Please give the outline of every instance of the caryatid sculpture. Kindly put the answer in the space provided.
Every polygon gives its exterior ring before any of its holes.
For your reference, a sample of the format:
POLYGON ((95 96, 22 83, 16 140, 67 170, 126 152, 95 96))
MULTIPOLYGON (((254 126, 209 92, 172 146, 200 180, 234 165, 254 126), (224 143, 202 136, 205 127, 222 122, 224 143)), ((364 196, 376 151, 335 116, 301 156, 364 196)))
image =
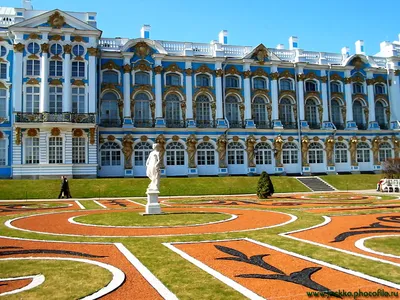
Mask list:
POLYGON ((335 144, 335 140, 333 136, 329 136, 326 140, 325 142, 325 146, 327 157, 327 162, 328 166, 333 166, 335 165, 333 159, 334 148, 335 144))
POLYGON ((248 156, 248 166, 251 167, 255 167, 256 165, 254 162, 254 145, 256 144, 256 140, 254 136, 255 135, 250 135, 246 140, 246 149, 248 156))
POLYGON ((157 191, 159 191, 160 177, 161 167, 160 169, 161 164, 160 155, 160 145, 158 144, 153 144, 153 151, 150 153, 148 158, 146 162, 146 174, 147 176, 151 181, 148 187, 148 190, 157 191))
POLYGON ((195 135, 193 134, 192 134, 187 138, 186 142, 188 155, 189 161, 189 168, 196 168, 195 157, 196 152, 196 148, 197 140, 195 135))
POLYGON ((219 154, 219 167, 221 168, 225 168, 227 167, 225 162, 226 154, 227 138, 225 134, 222 134, 217 140, 217 151, 219 154))
POLYGON ((122 141, 122 146, 123 144, 122 150, 125 159, 125 163, 124 165, 125 169, 132 169, 132 163, 133 145, 133 139, 132 135, 128 134, 126 135, 125 135, 122 141))
POLYGON ((279 134, 274 140, 274 152, 276 167, 281 167, 283 166, 281 161, 282 147, 284 141, 283 140, 281 136, 279 134))
POLYGON ((165 138, 163 134, 160 134, 156 139, 155 143, 156 142, 159 146, 160 158, 160 169, 164 169, 165 168, 164 163, 165 146, 166 142, 165 138))

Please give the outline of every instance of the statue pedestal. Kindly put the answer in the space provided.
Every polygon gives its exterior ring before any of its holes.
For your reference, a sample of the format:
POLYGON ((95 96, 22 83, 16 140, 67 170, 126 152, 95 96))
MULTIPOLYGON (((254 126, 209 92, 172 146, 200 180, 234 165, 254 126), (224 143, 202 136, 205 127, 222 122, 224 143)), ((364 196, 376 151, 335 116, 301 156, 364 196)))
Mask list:
POLYGON ((146 192, 147 196, 147 201, 145 214, 161 214, 161 207, 159 203, 158 204, 158 199, 159 191, 157 190, 152 190, 148 189, 146 192))

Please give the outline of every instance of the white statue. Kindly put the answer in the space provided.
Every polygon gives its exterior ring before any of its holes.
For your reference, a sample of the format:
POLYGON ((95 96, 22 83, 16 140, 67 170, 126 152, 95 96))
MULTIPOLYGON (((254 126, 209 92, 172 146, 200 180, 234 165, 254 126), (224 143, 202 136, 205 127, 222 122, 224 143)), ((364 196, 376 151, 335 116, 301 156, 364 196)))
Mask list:
POLYGON ((148 158, 146 162, 146 174, 147 176, 151 181, 148 187, 148 190, 153 190, 158 191, 159 189, 160 177, 160 167, 161 163, 160 158, 160 148, 159 144, 153 144, 153 151, 150 153, 148 158))

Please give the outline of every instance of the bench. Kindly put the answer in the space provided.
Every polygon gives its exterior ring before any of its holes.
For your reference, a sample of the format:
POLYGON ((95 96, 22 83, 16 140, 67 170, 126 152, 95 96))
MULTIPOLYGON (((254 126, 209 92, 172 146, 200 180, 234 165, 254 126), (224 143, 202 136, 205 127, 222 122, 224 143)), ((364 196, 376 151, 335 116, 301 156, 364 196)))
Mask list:
POLYGON ((382 183, 381 184, 380 190, 383 192, 400 192, 400 179, 384 179, 382 183))

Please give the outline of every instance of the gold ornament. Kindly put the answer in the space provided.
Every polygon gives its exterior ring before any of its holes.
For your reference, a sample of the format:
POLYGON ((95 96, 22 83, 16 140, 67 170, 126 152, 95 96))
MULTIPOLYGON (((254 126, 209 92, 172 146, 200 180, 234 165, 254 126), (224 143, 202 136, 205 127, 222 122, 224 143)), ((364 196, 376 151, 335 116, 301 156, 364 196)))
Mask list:
POLYGON ((59 128, 55 127, 51 129, 51 135, 56 137, 59 136, 61 132, 59 128))
POLYGON ((60 29, 65 23, 65 19, 60 13, 56 11, 56 12, 49 17, 48 22, 53 28, 56 28, 60 29))

